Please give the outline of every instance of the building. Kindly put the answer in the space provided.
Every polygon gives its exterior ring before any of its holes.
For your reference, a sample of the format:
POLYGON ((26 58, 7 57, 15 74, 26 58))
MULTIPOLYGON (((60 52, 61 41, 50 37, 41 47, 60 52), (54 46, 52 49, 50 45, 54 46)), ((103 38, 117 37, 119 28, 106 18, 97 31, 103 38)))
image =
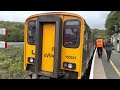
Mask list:
POLYGON ((111 40, 113 44, 113 49, 118 52, 120 53, 120 30, 116 30, 112 36, 111 35, 111 40))

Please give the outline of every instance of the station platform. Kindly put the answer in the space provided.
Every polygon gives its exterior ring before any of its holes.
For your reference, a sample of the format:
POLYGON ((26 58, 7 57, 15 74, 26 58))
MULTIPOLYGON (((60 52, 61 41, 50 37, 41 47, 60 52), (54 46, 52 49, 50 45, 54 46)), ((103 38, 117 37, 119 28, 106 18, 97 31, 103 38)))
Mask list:
POLYGON ((117 52, 113 50, 111 55, 110 62, 107 61, 107 57, 105 49, 103 49, 103 53, 102 58, 98 58, 97 50, 96 49, 93 57, 93 59, 91 69, 89 79, 120 79, 120 71, 119 73, 120 69, 120 53, 117 52))

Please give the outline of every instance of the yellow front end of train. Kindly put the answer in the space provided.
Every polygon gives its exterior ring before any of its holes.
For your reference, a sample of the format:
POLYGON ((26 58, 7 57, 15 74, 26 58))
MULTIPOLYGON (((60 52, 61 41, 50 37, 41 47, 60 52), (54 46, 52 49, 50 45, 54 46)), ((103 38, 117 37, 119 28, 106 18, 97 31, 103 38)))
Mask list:
POLYGON ((69 13, 59 12, 56 12, 52 13, 46 13, 33 15, 26 19, 25 23, 24 36, 24 70, 30 70, 32 71, 41 77, 41 76, 45 77, 54 78, 58 78, 77 79, 81 79, 82 73, 83 53, 84 38, 85 24, 86 26, 84 19, 80 16, 75 14, 69 13))

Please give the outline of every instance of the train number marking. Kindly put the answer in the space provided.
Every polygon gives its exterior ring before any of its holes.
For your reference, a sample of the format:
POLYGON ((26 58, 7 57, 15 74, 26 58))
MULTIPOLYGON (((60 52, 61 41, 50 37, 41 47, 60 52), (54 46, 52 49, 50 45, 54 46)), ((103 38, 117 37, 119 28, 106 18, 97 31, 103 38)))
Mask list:
POLYGON ((64 56, 68 59, 76 59, 76 57, 74 56, 64 56))

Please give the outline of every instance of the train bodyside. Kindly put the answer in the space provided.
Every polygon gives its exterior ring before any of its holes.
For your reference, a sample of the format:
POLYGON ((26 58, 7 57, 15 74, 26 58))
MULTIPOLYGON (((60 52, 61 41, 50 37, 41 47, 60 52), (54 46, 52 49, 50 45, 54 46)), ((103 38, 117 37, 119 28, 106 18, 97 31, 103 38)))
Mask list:
POLYGON ((82 67, 83 68, 82 71, 84 76, 88 71, 87 72, 88 68, 89 64, 90 64, 90 60, 91 60, 94 53, 95 47, 95 42, 94 35, 94 31, 91 29, 90 28, 87 24, 86 22, 85 26, 84 37, 83 50, 83 57, 82 62, 83 60, 82 67))

